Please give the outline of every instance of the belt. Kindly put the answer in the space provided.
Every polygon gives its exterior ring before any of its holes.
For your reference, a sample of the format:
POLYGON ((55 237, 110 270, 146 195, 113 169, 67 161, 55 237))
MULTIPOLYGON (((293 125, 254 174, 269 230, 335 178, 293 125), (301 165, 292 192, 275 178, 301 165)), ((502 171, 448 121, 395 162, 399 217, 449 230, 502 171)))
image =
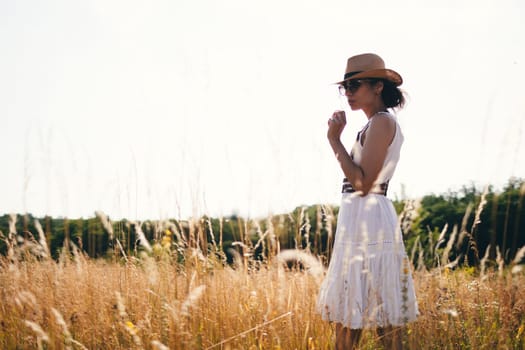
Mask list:
MULTIPOLYGON (((387 182, 376 185, 372 186, 374 187, 368 192, 371 193, 378 194, 386 196, 387 195, 388 185, 388 180, 387 182)), ((343 181, 342 189, 342 193, 353 193, 357 191, 357 190, 353 188, 352 184, 346 179, 348 178, 344 178, 343 181)))

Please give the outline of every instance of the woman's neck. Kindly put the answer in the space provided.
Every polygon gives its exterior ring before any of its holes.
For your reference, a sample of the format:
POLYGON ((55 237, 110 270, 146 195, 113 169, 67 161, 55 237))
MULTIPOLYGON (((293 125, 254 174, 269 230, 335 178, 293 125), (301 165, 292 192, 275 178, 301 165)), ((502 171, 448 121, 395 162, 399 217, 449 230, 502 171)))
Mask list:
POLYGON ((380 104, 369 107, 371 108, 363 109, 363 110, 366 115, 368 119, 372 118, 373 116, 380 112, 387 112, 387 110, 386 106, 382 103, 380 104))
POLYGON ((365 113, 367 118, 369 119, 371 118, 379 112, 386 112, 386 107, 381 96, 377 95, 376 94, 375 98, 370 101, 367 105, 362 108, 365 113))

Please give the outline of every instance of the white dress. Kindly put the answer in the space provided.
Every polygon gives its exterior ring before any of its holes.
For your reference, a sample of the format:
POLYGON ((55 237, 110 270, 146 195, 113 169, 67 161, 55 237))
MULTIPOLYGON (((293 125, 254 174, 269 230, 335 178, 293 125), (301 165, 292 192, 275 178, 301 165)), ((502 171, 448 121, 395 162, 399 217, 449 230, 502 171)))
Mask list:
MULTIPOLYGON (((321 286, 317 302, 317 309, 324 320, 340 323, 345 327, 356 329, 392 326, 400 326, 417 319, 418 309, 410 267, 402 237, 397 215, 392 203, 385 195, 370 193, 363 197, 358 192, 342 194, 342 200, 339 212, 334 247, 327 273, 321 286)), ((396 167, 404 137, 394 116, 385 112, 380 112, 371 118, 385 117, 394 119, 396 126, 396 132, 377 180, 376 184, 388 183, 392 176, 396 167)), ((362 149, 360 135, 352 150, 353 162, 360 164, 362 149)))

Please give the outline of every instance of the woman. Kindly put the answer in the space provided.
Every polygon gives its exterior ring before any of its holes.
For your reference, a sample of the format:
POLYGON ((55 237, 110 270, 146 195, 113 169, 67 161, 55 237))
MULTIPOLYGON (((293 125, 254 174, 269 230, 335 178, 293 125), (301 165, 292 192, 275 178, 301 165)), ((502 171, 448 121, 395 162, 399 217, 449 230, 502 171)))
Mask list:
POLYGON ((334 322, 336 327, 336 349, 357 349, 362 329, 375 328, 387 349, 402 349, 401 326, 416 319, 418 308, 408 261, 397 216, 391 201, 386 196, 388 185, 397 164, 403 139, 401 130, 394 116, 389 110, 403 107, 404 97, 398 87, 402 82, 401 75, 390 69, 385 69, 384 61, 376 54, 361 54, 348 59, 344 80, 338 83, 340 91, 347 99, 352 110, 362 110, 369 121, 359 133, 350 154, 341 142, 341 134, 346 124, 345 111, 336 111, 328 121, 327 137, 344 174, 342 201, 339 212, 334 248, 326 277, 321 286, 317 306, 324 320, 334 322))

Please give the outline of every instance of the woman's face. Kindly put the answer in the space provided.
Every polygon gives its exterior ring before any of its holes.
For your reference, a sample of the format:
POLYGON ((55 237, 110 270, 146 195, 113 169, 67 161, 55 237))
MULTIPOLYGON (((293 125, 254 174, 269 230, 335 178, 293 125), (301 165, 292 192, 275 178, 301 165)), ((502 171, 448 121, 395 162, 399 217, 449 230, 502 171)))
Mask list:
POLYGON ((341 85, 344 89, 344 94, 352 110, 357 110, 364 109, 366 110, 368 106, 371 106, 377 103, 377 98, 381 98, 380 95, 382 84, 381 82, 374 82, 373 80, 365 79, 359 79, 355 80, 350 80, 341 85), (381 84, 381 86, 377 85, 381 84))

